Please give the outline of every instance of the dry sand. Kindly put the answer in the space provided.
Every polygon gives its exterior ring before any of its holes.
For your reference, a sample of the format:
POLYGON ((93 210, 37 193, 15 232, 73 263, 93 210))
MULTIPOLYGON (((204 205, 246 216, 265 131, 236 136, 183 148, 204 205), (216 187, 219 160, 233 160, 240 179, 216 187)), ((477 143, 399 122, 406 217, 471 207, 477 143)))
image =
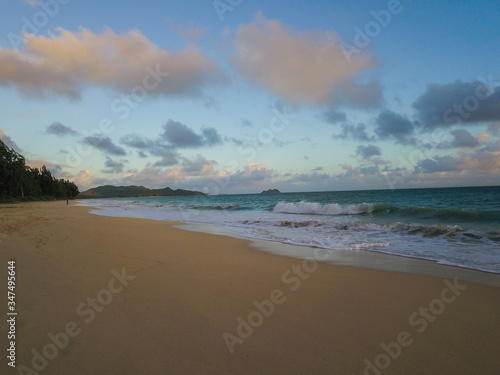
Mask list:
MULTIPOLYGON (((500 289, 453 279, 447 275, 447 279, 310 262, 267 254, 251 248, 246 240, 180 230, 163 221, 102 217, 89 214, 86 207, 67 206, 65 202, 0 205, 0 305, 5 318, 7 311, 7 260, 16 260, 16 369, 9 366, 5 354, 1 358, 0 373, 5 374, 346 374, 500 374, 500 289)), ((0 331, 3 354, 9 349, 8 325, 3 322, 0 331)))

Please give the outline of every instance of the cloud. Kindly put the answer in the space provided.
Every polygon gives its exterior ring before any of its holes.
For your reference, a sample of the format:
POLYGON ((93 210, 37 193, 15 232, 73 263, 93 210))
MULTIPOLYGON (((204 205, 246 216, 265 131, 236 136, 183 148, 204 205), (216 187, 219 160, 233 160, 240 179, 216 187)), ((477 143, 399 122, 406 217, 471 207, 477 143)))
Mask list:
POLYGON ((377 157, 373 157, 368 160, 375 165, 384 165, 391 164, 391 161, 384 160, 381 158, 377 157))
POLYGON ((471 170, 500 171, 500 140, 470 152, 461 152, 455 157, 447 155, 448 156, 437 156, 419 161, 415 169, 415 173, 427 173, 471 170))
POLYGON ((203 128, 201 134, 196 133, 186 125, 182 123, 169 119, 163 127, 164 131, 161 137, 165 140, 169 142, 172 147, 177 148, 196 148, 204 146, 211 146, 222 143, 222 138, 215 128, 209 128, 207 127, 203 128))
POLYGON ((253 126, 252 122, 250 120, 243 118, 241 120, 241 126, 245 127, 249 127, 253 126))
POLYGON ((364 159, 369 159, 374 156, 379 156, 381 155, 381 151, 379 147, 372 144, 366 146, 362 145, 358 146, 356 152, 357 155, 362 157, 364 159))
POLYGON ((171 145, 167 145, 163 139, 152 140, 148 138, 139 136, 135 134, 129 134, 120 138, 120 143, 127 146, 138 150, 139 157, 143 158, 147 157, 146 152, 153 156, 161 157, 161 160, 155 162, 154 166, 161 167, 172 166, 179 163, 178 154, 171 145))
POLYGON ((155 156, 159 156, 162 158, 161 159, 155 162, 153 166, 163 167, 167 167, 177 165, 179 162, 179 157, 178 153, 173 150, 166 148, 159 148, 151 150, 151 154, 155 156))
POLYGON ((62 124, 58 122, 53 122, 52 124, 47 127, 46 132, 47 134, 60 135, 58 136, 74 135, 78 135, 79 133, 71 128, 62 124))
POLYGON ((202 146, 203 142, 203 137, 197 134, 190 128, 186 125, 176 121, 172 120, 168 120, 167 124, 164 125, 164 132, 162 135, 162 137, 175 147, 183 148, 190 147, 198 147, 202 146))
POLYGON ((214 168, 216 162, 213 160, 209 160, 204 157, 198 154, 195 159, 183 158, 181 164, 178 171, 186 176, 198 176, 196 177, 215 175, 214 168))
POLYGON ((500 89, 491 87, 488 83, 479 81, 465 82, 458 80, 448 84, 429 84, 423 94, 414 101, 413 106, 424 129, 431 129, 436 127, 456 125, 462 123, 478 123, 488 121, 496 121, 500 120, 500 89))
POLYGON ((230 172, 225 170, 221 171, 215 169, 217 163, 213 160, 209 160, 198 154, 194 159, 180 157, 180 164, 172 168, 165 169, 153 166, 149 166, 140 171, 134 170, 130 170, 124 173, 122 179, 122 183, 131 184, 141 184, 147 186, 154 186, 158 187, 171 186, 184 187, 189 186, 193 189, 214 193, 219 193, 223 190, 229 189, 230 191, 249 192, 252 187, 261 189, 266 188, 273 182, 273 178, 277 176, 276 170, 268 168, 265 163, 259 164, 251 163, 242 168, 230 172))
POLYGON ((140 171, 136 170, 129 170, 124 173, 122 177, 123 183, 130 184, 138 184, 150 187, 159 187, 172 186, 181 182, 185 182, 200 189, 207 185, 208 182, 220 175, 214 169, 215 161, 207 159, 198 154, 194 159, 190 159, 182 157, 179 165, 172 168, 165 169, 158 166, 148 166, 140 171))
POLYGON ((500 170, 500 141, 496 141, 485 146, 477 149, 472 152, 463 152, 459 154, 458 160, 460 163, 460 167, 465 170, 477 170, 496 171, 497 174, 500 170))
POLYGON ((112 29, 106 29, 101 35, 84 28, 75 33, 57 27, 57 35, 51 33, 48 37, 37 35, 26 35, 23 51, 0 49, 0 85, 15 87, 28 96, 42 96, 49 94, 78 98, 82 89, 86 86, 96 86, 108 88, 121 92, 129 93, 138 87, 146 89, 150 95, 166 96, 202 96, 205 88, 210 85, 224 83, 225 79, 214 62, 207 58, 197 49, 191 46, 177 52, 162 50, 146 38, 140 31, 134 30, 122 35, 116 34, 112 29))
POLYGON ((310 172, 304 173, 298 173, 290 175, 286 175, 287 179, 284 181, 288 184, 296 186, 312 186, 308 189, 319 190, 323 190, 324 183, 331 183, 332 179, 332 176, 326 173, 319 173, 315 170, 310 172))
POLYGON ((324 112, 323 111, 322 117, 324 120, 330 124, 334 124, 340 122, 345 122, 347 119, 346 113, 334 110, 329 110, 324 112))
POLYGON ((44 166, 49 170, 54 177, 59 178, 66 177, 66 172, 64 172, 62 166, 59 164, 55 164, 50 162, 43 159, 26 159, 26 164, 31 167, 40 169, 44 166))
POLYGON ((376 175, 380 173, 379 167, 375 165, 371 165, 373 166, 369 166, 361 167, 359 168, 360 174, 365 175, 376 175))
POLYGON ((377 166, 359 167, 355 167, 345 164, 341 166, 343 171, 338 173, 320 173, 312 172, 293 175, 278 185, 282 191, 322 191, 343 190, 360 190, 378 188, 387 188, 387 185, 381 176, 377 166))
POLYGON ((451 132, 452 136, 453 136, 453 140, 449 142, 444 142, 438 145, 437 148, 445 149, 448 148, 474 148, 479 146, 480 144, 479 140, 473 136, 471 133, 464 129, 458 129, 451 132))
POLYGON ((132 169, 124 172, 121 179, 121 183, 127 185, 140 185, 145 186, 149 188, 163 188, 167 186, 172 186, 172 182, 177 182, 170 177, 163 169, 156 167, 151 166, 147 166, 141 170, 132 169))
POLYGON ((491 133, 493 135, 500 135, 500 122, 495 122, 497 123, 492 123, 488 125, 488 129, 491 133))
POLYGON ((146 152, 153 156, 158 156, 162 159, 154 163, 154 167, 164 167, 173 166, 179 164, 181 158, 175 149, 180 148, 197 148, 205 146, 209 147, 217 144, 222 143, 222 138, 216 129, 206 127, 201 130, 201 134, 196 133, 186 125, 176 121, 170 120, 163 126, 164 131, 157 140, 153 140, 133 134, 131 134, 121 137, 120 143, 140 151, 143 158, 146 152))
POLYGON ((211 146, 222 143, 222 139, 220 135, 215 128, 210 128, 206 127, 202 129, 202 134, 204 138, 204 142, 207 146, 211 146))
POLYGON ((83 143, 94 147, 102 151, 107 154, 118 156, 122 156, 126 155, 126 151, 121 147, 114 144, 110 138, 102 135, 97 135, 93 136, 89 136, 85 137, 82 141, 83 143))
POLYGON ((456 158, 449 156, 436 156, 432 159, 428 158, 419 161, 415 168, 415 173, 430 173, 450 171, 458 171, 462 169, 459 166, 460 162, 456 158))
POLYGON ((349 139, 361 141, 371 141, 375 137, 368 136, 368 133, 366 131, 366 125, 362 123, 358 123, 357 125, 346 123, 341 125, 342 131, 341 133, 333 136, 334 139, 349 139))
POLYGON ((336 33, 327 31, 305 31, 295 32, 278 20, 268 20, 258 13, 252 23, 238 26, 234 40, 235 54, 232 62, 238 72, 255 84, 265 87, 275 94, 295 104, 309 103, 318 104, 347 102, 352 104, 365 106, 377 104, 381 96, 380 86, 373 82, 367 85, 357 85, 354 81, 357 75, 374 64, 374 59, 366 53, 354 57, 349 64, 339 46, 342 42, 336 33))
POLYGON ((224 139, 225 142, 231 142, 236 145, 238 146, 242 146, 246 143, 242 140, 234 137, 225 136, 224 139))
POLYGON ((97 177, 93 175, 89 170, 82 170, 77 173, 67 177, 73 181, 78 186, 80 191, 84 191, 89 189, 101 185, 117 183, 114 181, 112 181, 106 178, 97 177))
POLYGON ((265 163, 258 164, 251 162, 242 170, 238 170, 230 175, 229 180, 231 185, 239 185, 252 186, 256 185, 260 186, 264 186, 268 185, 272 183, 272 179, 277 176, 277 171, 268 167, 265 163))
POLYGON ((106 156, 105 167, 107 169, 102 170, 102 172, 107 174, 122 173, 125 165, 123 162, 113 160, 108 156, 106 156))
POLYGON ((346 172, 338 174, 336 177, 347 178, 358 177, 368 175, 378 175, 380 171, 378 166, 374 166, 354 167, 348 164, 344 164, 340 167, 346 172))
POLYGON ((142 150, 145 150, 153 148, 155 146, 155 142, 147 138, 139 136, 135 134, 130 134, 124 136, 120 138, 120 143, 130 147, 142 150))
POLYGON ((405 145, 415 143, 415 139, 410 137, 414 134, 414 128, 415 124, 406 117, 397 113, 387 110, 381 112, 375 120, 376 127, 375 132, 380 139, 393 139, 398 143, 405 145))
POLYGON ((0 129, 0 140, 8 147, 18 152, 21 152, 22 150, 12 139, 12 138, 8 136, 4 133, 2 129, 0 129))

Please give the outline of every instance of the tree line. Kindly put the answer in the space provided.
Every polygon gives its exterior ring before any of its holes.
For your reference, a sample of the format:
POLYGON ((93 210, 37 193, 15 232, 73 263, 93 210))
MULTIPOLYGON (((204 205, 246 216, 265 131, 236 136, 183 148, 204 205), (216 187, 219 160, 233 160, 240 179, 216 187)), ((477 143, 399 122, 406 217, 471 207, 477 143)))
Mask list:
POLYGON ((10 148, 0 139, 0 201, 7 201, 11 199, 31 200, 64 199, 71 199, 77 196, 79 193, 78 187, 72 182, 62 179, 58 179, 52 176, 51 172, 44 166, 40 169, 27 166, 24 157, 13 149, 10 148))

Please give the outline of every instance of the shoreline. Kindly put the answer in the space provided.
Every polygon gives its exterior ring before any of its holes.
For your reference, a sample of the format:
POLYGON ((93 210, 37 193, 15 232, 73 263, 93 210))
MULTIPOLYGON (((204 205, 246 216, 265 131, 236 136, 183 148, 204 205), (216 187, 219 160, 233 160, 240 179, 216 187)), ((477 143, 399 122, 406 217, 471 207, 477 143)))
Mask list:
MULTIPOLYGON (((16 363, 44 374, 58 373, 87 374, 210 374, 305 373, 360 374, 378 371, 388 374, 452 373, 457 374, 498 374, 497 349, 500 342, 500 329, 497 323, 500 310, 500 289, 461 280, 457 277, 440 278, 307 261, 258 251, 245 239, 181 230, 171 226, 184 224, 154 220, 108 217, 90 214, 89 208, 58 202, 36 203, 0 208, 0 259, 4 265, 9 259, 15 259, 17 272, 16 285, 16 363)), ((19 372, 7 366, 5 358, 0 367, 6 374, 19 372)), ((7 300, 6 288, 0 288, 0 299, 7 300)), ((0 277, 6 280, 6 267, 2 267, 0 277)), ((0 335, 5 338, 8 332, 3 324, 0 335)))
MULTIPOLYGON (((210 224, 184 222, 178 223, 166 220, 160 220, 178 229, 241 239, 249 242, 249 246, 258 250, 276 255, 298 259, 311 258, 330 265, 339 265, 383 271, 408 273, 425 276, 438 277, 453 277, 457 276, 467 281, 500 288, 500 274, 493 272, 449 264, 443 264, 433 260, 415 257, 361 249, 328 249, 316 247, 292 244, 266 239, 247 237, 229 229, 210 224), (324 250, 328 255, 317 255, 317 249, 324 250)), ((76 201, 76 206, 87 207, 91 210, 101 210, 101 208, 90 206, 79 205, 80 201, 76 201)), ((90 214, 107 217, 116 217, 96 214, 89 211, 90 214)), ((159 220, 144 218, 134 218, 140 220, 159 220)))
MULTIPOLYGON (((386 214, 352 216, 364 212, 370 212, 377 204, 354 203, 356 212, 352 206, 320 205, 304 201, 294 203, 270 202, 260 202, 256 204, 239 198, 233 201, 219 200, 202 203, 197 201, 193 203, 198 208, 190 212, 190 203, 161 201, 119 201, 112 203, 102 201, 84 202, 79 204, 92 204, 103 208, 96 214, 121 217, 131 217, 179 221, 197 225, 210 225, 236 232, 244 238, 257 239, 296 245, 348 251, 352 253, 359 250, 434 262, 441 265, 455 267, 500 275, 498 259, 499 255, 494 243, 495 224, 479 229, 474 223, 467 227, 463 222, 456 225, 445 220, 441 223, 431 222, 418 224, 392 218, 382 218, 386 214), (270 204, 265 210, 261 210, 264 203, 276 204, 274 210, 270 204), (325 209, 332 210, 325 219, 322 215, 325 209)), ((417 214, 410 209, 407 219, 417 214)), ((211 234, 214 230, 207 227, 207 232, 211 234)), ((466 214, 458 210, 461 216, 466 214)))
POLYGON ((332 266, 339 265, 358 268, 390 272, 398 272, 424 276, 436 277, 440 278, 457 276, 461 279, 484 285, 500 288, 500 274, 492 272, 452 265, 442 264, 432 260, 361 249, 352 250, 340 249, 328 249, 317 247, 297 245, 264 239, 245 237, 228 229, 206 224, 183 223, 171 225, 174 227, 183 230, 243 239, 249 242, 249 246, 263 252, 285 257, 290 257, 296 259, 313 259, 332 266), (320 255, 318 251, 325 251, 326 255, 320 255))

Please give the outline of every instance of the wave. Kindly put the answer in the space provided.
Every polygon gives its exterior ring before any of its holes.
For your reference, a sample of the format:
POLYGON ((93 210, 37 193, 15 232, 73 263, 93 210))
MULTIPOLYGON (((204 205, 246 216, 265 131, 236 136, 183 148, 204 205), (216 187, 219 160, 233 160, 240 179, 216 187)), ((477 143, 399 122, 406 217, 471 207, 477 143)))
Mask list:
POLYGON ((375 215, 400 216, 424 219, 438 219, 442 221, 473 222, 500 222, 500 210, 479 210, 455 208, 443 208, 421 207, 403 207, 401 208, 389 205, 381 204, 374 211, 375 215))
POLYGON ((334 203, 334 204, 321 205, 320 203, 301 201, 303 202, 295 203, 278 202, 273 209, 273 212, 278 213, 294 213, 299 214, 322 215, 352 215, 372 213, 374 208, 374 204, 366 204, 364 203, 360 204, 342 205, 334 203))
POLYGON ((394 223, 380 224, 360 221, 350 222, 323 221, 315 220, 299 221, 281 220, 274 224, 275 226, 293 228, 316 227, 322 227, 345 231, 380 231, 387 232, 406 231, 410 234, 420 234, 431 237, 459 233, 463 232, 466 237, 473 238, 480 238, 483 236, 472 232, 468 232, 463 228, 457 225, 411 225, 398 222, 394 223))
MULTIPOLYGON (((364 233, 369 236, 371 231, 375 236, 382 233, 389 234, 394 234, 399 233, 403 235, 413 235, 425 238, 442 238, 451 241, 458 241, 464 243, 481 243, 483 242, 496 243, 500 241, 500 237, 498 232, 485 232, 472 230, 464 228, 458 225, 411 225, 399 222, 393 223, 375 223, 359 221, 349 222, 326 221, 314 220, 299 221, 287 220, 280 220, 280 221, 264 223, 264 224, 279 227, 293 229, 305 229, 318 230, 324 233, 335 234, 346 233, 357 234, 364 233)), ((254 225, 252 224, 262 225, 263 223, 259 221, 254 222, 246 221, 242 224, 254 225)))
POLYGON ((343 205, 335 203, 323 205, 319 203, 302 201, 297 203, 278 202, 273 208, 273 212, 278 213, 285 213, 334 216, 339 215, 369 215, 381 217, 394 217, 420 219, 438 219, 442 221, 471 222, 500 222, 500 210, 489 210, 491 211, 453 208, 413 207, 415 206, 399 207, 385 203, 371 203, 351 204, 343 205))
POLYGON ((229 204, 227 205, 198 205, 192 206, 189 208, 200 210, 228 210, 247 209, 238 205, 236 204, 233 205, 229 204))

